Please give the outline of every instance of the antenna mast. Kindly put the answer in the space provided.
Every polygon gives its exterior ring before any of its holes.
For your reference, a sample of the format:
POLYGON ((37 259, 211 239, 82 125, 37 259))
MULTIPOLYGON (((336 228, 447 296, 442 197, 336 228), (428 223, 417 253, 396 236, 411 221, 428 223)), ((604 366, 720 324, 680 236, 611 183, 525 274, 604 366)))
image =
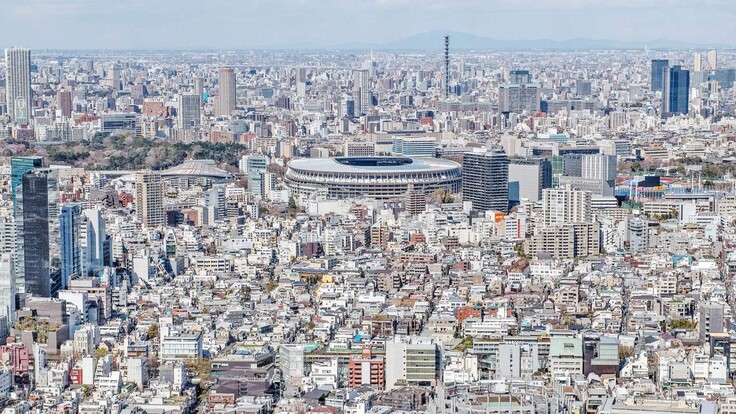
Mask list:
POLYGON ((445 35, 444 40, 444 46, 445 68, 445 99, 449 99, 450 86, 449 82, 450 78, 450 68, 449 45, 449 35, 445 35))

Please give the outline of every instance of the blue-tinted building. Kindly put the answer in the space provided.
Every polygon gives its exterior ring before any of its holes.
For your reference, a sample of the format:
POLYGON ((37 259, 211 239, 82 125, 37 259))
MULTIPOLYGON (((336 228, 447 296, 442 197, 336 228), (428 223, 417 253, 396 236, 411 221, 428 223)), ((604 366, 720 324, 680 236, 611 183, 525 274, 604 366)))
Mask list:
POLYGON ((43 157, 37 156, 32 157, 13 157, 11 160, 11 195, 13 202, 15 202, 16 194, 15 195, 16 189, 22 184, 22 176, 26 173, 31 171, 36 168, 43 168, 43 157))
POLYGON ((689 109, 689 98, 690 72, 678 65, 668 68, 664 81, 663 106, 663 116, 669 116, 674 115, 687 114, 689 109))
POLYGON ((651 60, 651 82, 650 91, 662 91, 664 86, 665 71, 669 68, 669 61, 660 59, 658 60, 651 60))
POLYGON ((68 285, 69 280, 75 275, 80 276, 82 267, 82 251, 80 243, 80 232, 81 216, 82 210, 80 204, 69 204, 62 207, 59 219, 61 246, 61 288, 65 289, 68 285))

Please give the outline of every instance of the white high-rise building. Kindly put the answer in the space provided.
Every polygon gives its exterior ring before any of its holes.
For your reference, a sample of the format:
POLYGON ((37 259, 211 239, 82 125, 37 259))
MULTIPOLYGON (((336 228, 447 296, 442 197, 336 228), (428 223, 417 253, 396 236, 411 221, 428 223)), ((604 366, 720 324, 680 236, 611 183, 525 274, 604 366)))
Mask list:
POLYGON ((372 106, 372 93, 370 89, 370 74, 368 70, 360 69, 353 72, 354 76, 353 80, 354 100, 355 114, 358 115, 366 113, 368 109, 372 106))
POLYGON ((711 50, 708 54, 708 62, 709 70, 713 71, 717 70, 717 54, 716 50, 711 50))
POLYGON ((568 187, 561 189, 543 189, 543 214, 544 224, 548 226, 558 224, 583 223, 593 222, 592 216, 591 193, 587 191, 577 190, 568 187))
POLYGON ((693 69, 695 72, 699 72, 703 70, 703 66, 702 55, 701 53, 695 53, 693 59, 693 69))
POLYGON ((613 182, 614 185, 617 174, 617 155, 591 154, 587 154, 582 157, 582 178, 603 180, 613 182))
MULTIPOLYGON (((5 326, 10 326, 14 322, 15 310, 15 298, 16 294, 14 261, 12 255, 7 253, 4 253, 0 255, 0 317, 5 319, 4 324, 0 323, 0 327, 5 326)), ((2 331, 0 334, 9 334, 7 332, 2 331)))
POLYGON ((149 170, 137 171, 136 178, 136 209, 138 217, 144 227, 155 227, 165 225, 165 219, 163 205, 163 194, 164 186, 159 173, 149 170))
POLYGON ((183 94, 179 96, 177 114, 177 126, 181 129, 189 129, 198 128, 200 125, 200 117, 201 95, 196 94, 183 94))
POLYGON ((105 221, 99 208, 83 209, 80 233, 80 245, 82 253, 81 268, 81 274, 86 276, 91 273, 100 271, 104 267, 105 259, 105 246, 107 239, 105 221))
POLYGON ((14 48, 5 49, 6 75, 6 101, 8 113, 15 122, 22 125, 27 125, 30 121, 32 115, 31 94, 31 54, 29 49, 12 47, 14 48))

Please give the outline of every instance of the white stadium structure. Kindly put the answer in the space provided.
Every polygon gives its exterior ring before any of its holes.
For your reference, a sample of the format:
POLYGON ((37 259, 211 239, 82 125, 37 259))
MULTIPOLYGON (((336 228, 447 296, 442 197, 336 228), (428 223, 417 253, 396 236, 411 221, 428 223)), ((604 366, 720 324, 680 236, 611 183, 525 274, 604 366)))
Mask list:
POLYGON ((449 160, 435 158, 383 157, 366 157, 308 158, 289 161, 285 178, 286 184, 296 196, 308 196, 320 192, 326 193, 327 197, 333 199, 366 197, 384 200, 404 196, 412 183, 415 189, 430 193, 438 189, 447 189, 456 194, 461 190, 462 180, 461 166, 457 163, 449 160))

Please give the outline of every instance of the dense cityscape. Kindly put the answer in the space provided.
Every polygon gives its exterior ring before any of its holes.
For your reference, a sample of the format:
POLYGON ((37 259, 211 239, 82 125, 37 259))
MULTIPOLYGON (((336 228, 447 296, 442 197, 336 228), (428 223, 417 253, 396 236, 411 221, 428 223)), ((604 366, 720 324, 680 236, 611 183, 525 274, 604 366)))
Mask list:
POLYGON ((180 414, 195 413, 293 414, 506 413, 531 414, 736 413, 736 321, 732 321, 736 264, 736 53, 728 49, 658 49, 489 51, 454 48, 453 36, 438 36, 432 50, 53 51, 6 46, 0 81, 0 413, 180 414))

